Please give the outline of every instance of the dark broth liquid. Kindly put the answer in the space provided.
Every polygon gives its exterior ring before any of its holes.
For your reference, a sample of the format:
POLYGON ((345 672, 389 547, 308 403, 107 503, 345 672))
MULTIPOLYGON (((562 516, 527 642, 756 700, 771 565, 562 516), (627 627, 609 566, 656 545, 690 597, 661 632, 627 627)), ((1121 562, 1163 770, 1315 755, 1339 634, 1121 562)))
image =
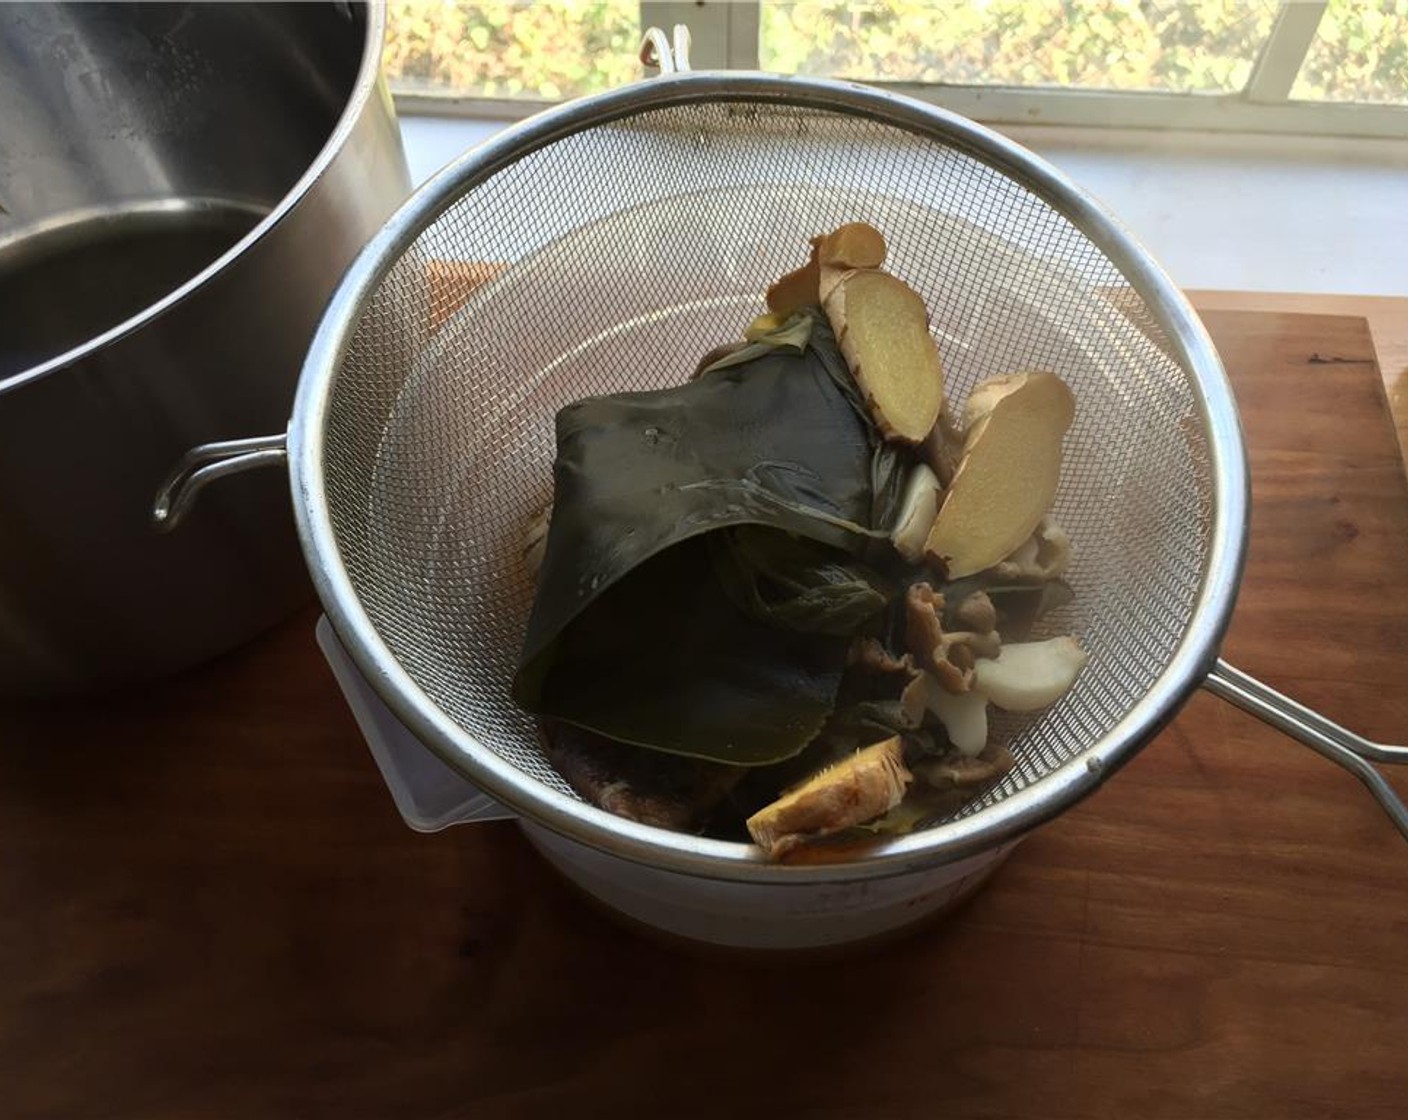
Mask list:
POLYGON ((215 260, 258 222, 262 214, 243 205, 202 202, 185 208, 108 213, 27 237, 0 249, 0 381, 53 358, 117 325, 173 291, 215 260))

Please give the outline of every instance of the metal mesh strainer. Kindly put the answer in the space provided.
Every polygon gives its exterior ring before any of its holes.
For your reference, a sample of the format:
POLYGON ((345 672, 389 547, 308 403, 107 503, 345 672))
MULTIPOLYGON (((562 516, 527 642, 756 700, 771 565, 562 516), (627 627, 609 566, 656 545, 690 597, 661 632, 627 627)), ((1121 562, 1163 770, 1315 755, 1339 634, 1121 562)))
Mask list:
POLYGON ((1393 752, 1298 719, 1282 699, 1214 661, 1232 607, 1246 532, 1246 478, 1241 439, 1227 382, 1205 332, 1170 282, 1114 223, 1051 168, 992 133, 935 109, 859 86, 754 75, 689 74, 663 78, 567 106, 522 125, 454 164, 424 188, 366 250, 329 308, 307 363, 289 439, 297 512, 310 565, 329 615, 373 685, 430 747, 513 809, 597 847, 656 864, 720 876, 871 875, 967 854, 1027 829, 1087 792, 1156 730, 1210 671, 1216 690, 1278 722, 1389 788, 1355 753, 1393 752), (855 219, 880 227, 893 249, 887 266, 920 291, 931 311, 953 399, 986 375, 1030 367, 1054 369, 1071 385, 1078 403, 1055 513, 1074 539, 1076 603, 1051 628, 1079 636, 1091 659, 1075 690, 1048 713, 1009 728, 1017 769, 947 822, 844 868, 780 869, 760 864, 746 847, 662 832, 619 820, 581 803, 544 760, 533 725, 508 696, 533 590, 520 558, 523 524, 549 498, 555 410, 584 395, 679 384, 703 352, 738 335, 772 279, 796 265, 811 235, 855 219), (494 276, 471 293, 444 280, 488 263, 494 276))

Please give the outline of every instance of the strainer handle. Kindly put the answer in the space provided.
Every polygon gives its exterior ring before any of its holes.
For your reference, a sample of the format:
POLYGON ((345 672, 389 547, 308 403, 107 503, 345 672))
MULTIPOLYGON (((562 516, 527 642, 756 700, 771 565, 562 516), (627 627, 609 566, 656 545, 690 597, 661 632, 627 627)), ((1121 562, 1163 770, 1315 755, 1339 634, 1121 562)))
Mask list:
POLYGON ((1408 764, 1408 747, 1375 743, 1352 732, 1282 694, 1219 658, 1204 682, 1207 690, 1289 735, 1353 774, 1366 786, 1404 837, 1408 840, 1408 811, 1399 795, 1371 763, 1408 764))
POLYGON ((683 24, 676 24, 673 29, 673 40, 667 38, 663 30, 657 27, 650 27, 644 33, 639 56, 643 66, 657 68, 662 76, 691 71, 690 55, 691 37, 688 27, 683 24))
POLYGON ((213 481, 260 466, 284 465, 287 461, 287 435, 281 434, 200 444, 187 452, 164 481, 156 494, 150 514, 151 523, 158 531, 167 532, 177 527, 191 507, 200 490, 213 481))

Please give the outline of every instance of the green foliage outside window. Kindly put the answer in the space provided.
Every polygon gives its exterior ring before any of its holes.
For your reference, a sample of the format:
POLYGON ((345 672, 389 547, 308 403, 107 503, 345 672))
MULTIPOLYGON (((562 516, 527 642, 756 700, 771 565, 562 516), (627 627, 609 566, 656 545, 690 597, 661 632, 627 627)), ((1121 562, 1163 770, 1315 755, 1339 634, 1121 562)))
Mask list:
POLYGON ((794 3, 764 3, 760 61, 764 69, 874 79, 1016 85, 1067 85, 1124 89, 1229 91, 1242 88, 1274 18, 1275 5, 1264 0, 1196 0, 1174 3, 1097 0, 988 0, 984 2, 851 2, 847 0, 810 0, 794 3))
MULTIPOLYGON (((882 80, 1228 93, 1242 89, 1275 18, 1276 0, 765 0, 761 5, 760 65, 773 71, 882 80)), ((634 0, 390 0, 386 63, 389 75, 402 88, 447 89, 475 96, 563 99, 618 86, 639 78, 639 4, 634 0)), ((1295 98, 1408 102, 1408 0, 1332 0, 1293 91, 1295 98)))
POLYGON ((1293 98, 1375 102, 1408 102, 1408 0, 1331 0, 1291 94, 1293 98))
POLYGON ((384 60, 390 79, 404 87, 446 89, 477 96, 563 99, 618 86, 639 78, 642 72, 638 57, 640 35, 639 4, 634 0, 486 0, 478 3, 444 0, 389 0, 388 31, 384 60))

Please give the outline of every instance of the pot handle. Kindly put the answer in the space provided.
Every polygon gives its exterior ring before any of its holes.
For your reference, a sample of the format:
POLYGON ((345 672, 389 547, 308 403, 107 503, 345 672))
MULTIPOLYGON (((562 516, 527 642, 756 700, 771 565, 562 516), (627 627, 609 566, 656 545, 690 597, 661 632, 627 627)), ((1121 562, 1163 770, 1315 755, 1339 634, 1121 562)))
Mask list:
POLYGON ((154 500, 150 516, 153 527, 161 532, 168 532, 177 527, 188 512, 200 490, 215 480, 261 466, 282 465, 287 462, 287 435, 281 434, 200 444, 186 453, 160 487, 154 500))
POLYGON ((1374 743, 1327 719, 1218 658, 1202 685, 1208 691, 1289 735, 1350 772, 1365 785, 1403 836, 1408 840, 1408 809, 1396 791, 1371 763, 1408 764, 1408 747, 1374 743))

